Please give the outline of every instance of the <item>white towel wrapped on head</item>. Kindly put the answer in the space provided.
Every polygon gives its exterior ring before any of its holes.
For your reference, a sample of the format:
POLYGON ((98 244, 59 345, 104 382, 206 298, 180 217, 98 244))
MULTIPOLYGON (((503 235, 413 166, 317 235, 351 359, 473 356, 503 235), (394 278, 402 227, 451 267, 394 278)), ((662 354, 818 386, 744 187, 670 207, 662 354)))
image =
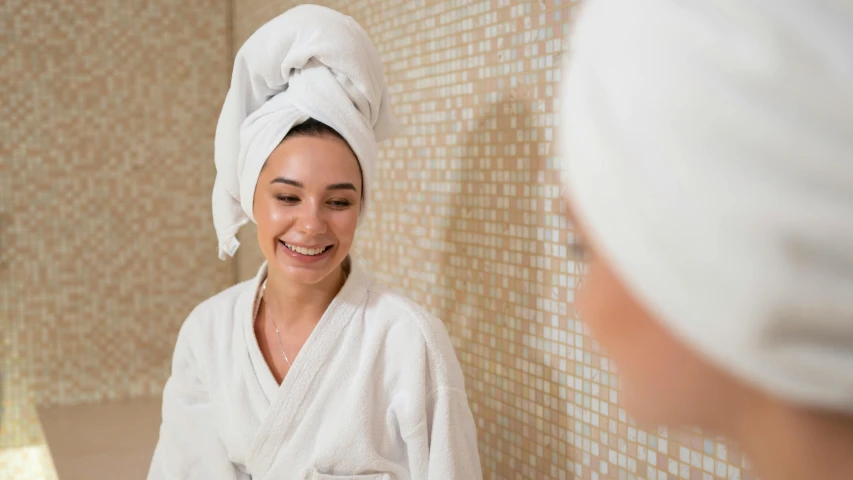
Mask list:
POLYGON ((575 28, 562 95, 562 151, 564 179, 573 208, 588 235, 628 287, 656 317, 704 357, 735 376, 791 402, 853 413, 853 5, 842 0, 727 0, 712 2, 592 0, 584 7, 575 28))
POLYGON ((398 123, 390 108, 390 99, 384 79, 382 62, 376 49, 362 28, 350 17, 322 6, 302 5, 289 10, 264 25, 247 40, 236 55, 231 82, 217 126, 215 142, 215 161, 217 172, 212 198, 213 218, 219 244, 219 257, 233 256, 239 246, 236 236, 239 228, 253 218, 253 196, 258 177, 266 160, 291 128, 312 118, 330 126, 346 139, 359 161, 363 177, 364 211, 377 155, 377 143, 393 135, 398 123))

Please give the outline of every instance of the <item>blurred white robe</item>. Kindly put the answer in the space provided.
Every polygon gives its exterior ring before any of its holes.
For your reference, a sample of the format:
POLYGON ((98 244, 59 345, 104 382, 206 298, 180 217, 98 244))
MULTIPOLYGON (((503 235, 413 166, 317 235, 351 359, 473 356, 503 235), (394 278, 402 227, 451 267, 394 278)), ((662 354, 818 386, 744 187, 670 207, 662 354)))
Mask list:
POLYGON ((277 384, 258 346, 253 327, 259 289, 267 274, 264 266, 255 279, 231 288, 198 305, 182 326, 175 349, 172 373, 164 390, 162 425, 148 480, 280 480, 323 479, 396 480, 472 480, 482 478, 474 420, 467 402, 462 372, 443 324, 416 304, 371 282, 361 271, 355 269, 310 336, 281 385, 277 384))

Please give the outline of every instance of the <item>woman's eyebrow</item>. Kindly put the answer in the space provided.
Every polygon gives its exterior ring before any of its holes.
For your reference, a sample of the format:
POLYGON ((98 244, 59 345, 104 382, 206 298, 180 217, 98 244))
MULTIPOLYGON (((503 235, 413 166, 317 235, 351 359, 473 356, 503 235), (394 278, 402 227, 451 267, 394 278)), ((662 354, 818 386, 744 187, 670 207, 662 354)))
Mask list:
POLYGON ((280 183, 289 185, 294 186, 300 188, 304 188, 304 184, 298 181, 282 177, 276 177, 269 183, 280 183))
POLYGON ((344 182, 346 183, 338 183, 332 184, 327 186, 326 191, 336 190, 347 190, 358 191, 353 183, 344 182))
MULTIPOLYGON (((357 191, 356 187, 353 183, 347 182, 343 182, 341 183, 336 183, 328 185, 326 188, 327 191, 340 190, 348 190, 357 191)), ((280 183, 290 185, 299 188, 304 188, 304 184, 299 181, 287 178, 281 177, 276 177, 269 183, 280 183)))

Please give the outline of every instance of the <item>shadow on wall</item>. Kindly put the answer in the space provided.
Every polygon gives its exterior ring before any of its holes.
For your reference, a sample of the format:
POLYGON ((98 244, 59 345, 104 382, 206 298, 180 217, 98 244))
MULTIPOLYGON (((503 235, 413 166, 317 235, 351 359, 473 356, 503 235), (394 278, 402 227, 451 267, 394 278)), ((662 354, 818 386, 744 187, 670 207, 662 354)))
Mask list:
MULTIPOLYGON (((644 478, 649 467, 656 467, 657 478, 741 478, 742 454, 734 442, 691 428, 640 430, 620 405, 616 370, 574 311, 574 294, 585 267, 573 254, 574 233, 564 216, 565 211, 560 192, 559 169, 553 163, 554 155, 538 135, 544 107, 535 95, 521 89, 502 93, 506 98, 485 106, 482 115, 456 145, 448 141, 447 166, 441 194, 449 197, 428 202, 433 205, 447 205, 447 210, 425 215, 421 222, 445 221, 440 270, 434 275, 443 297, 436 312, 447 326, 468 381, 469 398, 477 423, 485 478, 513 479, 548 478, 624 478, 644 478)), ((743 472, 742 480, 754 479, 750 472, 743 472)))
POLYGON ((485 106, 481 117, 458 145, 447 144, 449 151, 445 182, 450 197, 448 212, 433 212, 450 223, 444 231, 444 256, 436 279, 445 296, 437 313, 447 324, 465 372, 478 373, 468 378, 471 405, 477 420, 486 478, 574 478, 576 461, 584 453, 573 447, 575 430, 584 428, 571 418, 576 398, 567 375, 583 368, 573 360, 574 350, 565 348, 575 340, 566 338, 566 330, 580 328, 564 308, 571 303, 574 283, 560 285, 560 272, 568 279, 575 273, 560 270, 576 263, 565 257, 568 240, 555 222, 559 213, 559 198, 547 199, 557 193, 553 169, 547 169, 547 152, 539 151, 539 139, 523 137, 538 129, 529 128, 538 120, 530 114, 532 99, 514 92, 502 92, 507 98, 485 106), (564 251, 553 251, 561 243, 564 251))

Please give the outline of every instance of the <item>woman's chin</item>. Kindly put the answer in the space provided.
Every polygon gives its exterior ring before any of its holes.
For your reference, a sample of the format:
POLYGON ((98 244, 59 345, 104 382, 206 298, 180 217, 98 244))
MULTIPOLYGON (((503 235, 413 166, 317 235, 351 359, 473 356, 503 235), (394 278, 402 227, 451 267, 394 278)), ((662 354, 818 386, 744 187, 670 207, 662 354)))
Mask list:
POLYGON ((308 265, 299 264, 295 264, 288 258, 278 258, 275 267, 279 272, 280 276, 288 281, 296 284, 311 285, 319 284, 340 268, 342 261, 336 261, 336 259, 330 258, 328 260, 308 265))

